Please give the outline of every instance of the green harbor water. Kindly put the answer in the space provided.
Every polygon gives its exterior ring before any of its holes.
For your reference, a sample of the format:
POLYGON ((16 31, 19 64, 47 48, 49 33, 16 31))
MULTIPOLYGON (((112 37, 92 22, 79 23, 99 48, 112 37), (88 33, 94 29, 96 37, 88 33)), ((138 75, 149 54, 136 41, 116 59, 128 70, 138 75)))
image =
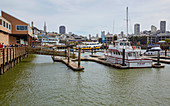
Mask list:
POLYGON ((75 72, 63 64, 61 63, 54 63, 50 56, 36 55, 35 58, 32 54, 29 58, 18 64, 12 69, 3 75, 0 76, 0 106, 6 106, 10 105, 15 106, 15 105, 28 106, 32 105, 55 106, 55 105, 62 106, 60 105, 69 106, 100 106, 98 105, 114 106, 116 105, 121 106, 125 105, 134 106, 138 105, 153 106, 165 105, 166 106, 170 105, 170 65, 164 64, 166 68, 158 69, 153 68, 141 69, 131 69, 125 70, 117 69, 92 62, 81 62, 81 65, 85 68, 84 72, 75 72))

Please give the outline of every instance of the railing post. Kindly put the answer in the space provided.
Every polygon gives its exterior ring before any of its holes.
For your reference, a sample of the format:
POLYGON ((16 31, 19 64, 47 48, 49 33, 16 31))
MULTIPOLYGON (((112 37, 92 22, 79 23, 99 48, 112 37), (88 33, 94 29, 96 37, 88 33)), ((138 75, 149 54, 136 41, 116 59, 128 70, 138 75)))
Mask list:
POLYGON ((6 48, 7 50, 6 49, 7 54, 7 58, 6 56, 7 61, 6 61, 8 64, 8 48, 6 48))
POLYGON ((10 49, 10 63, 11 61, 11 47, 10 49))
POLYGON ((3 47, 3 74, 4 72, 5 60, 5 49, 3 47))

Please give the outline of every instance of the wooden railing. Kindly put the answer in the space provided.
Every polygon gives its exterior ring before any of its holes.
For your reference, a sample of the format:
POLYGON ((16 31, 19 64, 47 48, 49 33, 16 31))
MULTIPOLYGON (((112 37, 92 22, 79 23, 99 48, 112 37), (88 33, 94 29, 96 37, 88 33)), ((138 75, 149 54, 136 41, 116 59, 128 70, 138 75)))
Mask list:
POLYGON ((0 65, 2 64, 5 65, 3 64, 8 63, 16 58, 25 54, 26 54, 26 52, 25 47, 14 47, 10 48, 0 48, 0 65))

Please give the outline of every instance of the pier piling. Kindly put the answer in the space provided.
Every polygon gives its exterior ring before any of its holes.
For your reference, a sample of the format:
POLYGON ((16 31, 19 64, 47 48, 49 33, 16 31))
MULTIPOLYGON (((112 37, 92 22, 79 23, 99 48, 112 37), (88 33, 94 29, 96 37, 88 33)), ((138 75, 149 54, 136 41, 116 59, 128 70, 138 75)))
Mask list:
POLYGON ((78 68, 80 68, 81 56, 81 48, 79 48, 78 57, 78 68))
POLYGON ((68 47, 68 64, 70 64, 70 47, 68 47))

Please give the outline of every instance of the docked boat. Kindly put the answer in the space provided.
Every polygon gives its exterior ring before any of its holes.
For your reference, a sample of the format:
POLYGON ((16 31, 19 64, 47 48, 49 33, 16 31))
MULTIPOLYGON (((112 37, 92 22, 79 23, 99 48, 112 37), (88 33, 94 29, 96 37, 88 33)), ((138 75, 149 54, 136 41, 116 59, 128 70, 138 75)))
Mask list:
POLYGON ((113 64, 121 64, 128 68, 151 68, 152 66, 152 59, 142 58, 140 57, 141 49, 140 47, 132 46, 131 45, 129 41, 125 38, 121 38, 123 39, 119 39, 112 44, 114 45, 109 45, 109 47, 107 51, 106 50, 105 55, 106 61, 107 61, 113 64), (125 49, 125 51, 123 54, 123 49, 125 49), (124 61, 124 63, 122 62, 124 61), (124 56, 123 55, 124 53, 124 56), (124 60, 123 59, 124 57, 124 60))
POLYGON ((81 48, 83 50, 87 50, 96 49, 100 49, 101 48, 101 44, 98 43, 100 42, 82 42, 82 44, 81 45, 77 45, 76 48, 77 49, 81 48))
POLYGON ((161 56, 163 54, 162 49, 161 49, 159 44, 151 44, 153 45, 148 45, 147 49, 144 53, 144 55, 146 55, 153 56, 158 55, 158 51, 160 51, 161 56))
MULTIPOLYGON (((106 61, 107 61, 113 64, 120 64, 123 66, 121 67, 132 68, 151 68, 152 66, 152 59, 142 58, 140 56, 141 52, 141 48, 140 47, 132 46, 131 45, 129 41, 123 36, 123 38, 121 39, 116 40, 118 41, 113 42, 113 44, 108 46, 110 47, 108 49, 105 53, 105 55, 106 61)), ((128 6, 127 8, 127 35, 128 37, 128 6)))

